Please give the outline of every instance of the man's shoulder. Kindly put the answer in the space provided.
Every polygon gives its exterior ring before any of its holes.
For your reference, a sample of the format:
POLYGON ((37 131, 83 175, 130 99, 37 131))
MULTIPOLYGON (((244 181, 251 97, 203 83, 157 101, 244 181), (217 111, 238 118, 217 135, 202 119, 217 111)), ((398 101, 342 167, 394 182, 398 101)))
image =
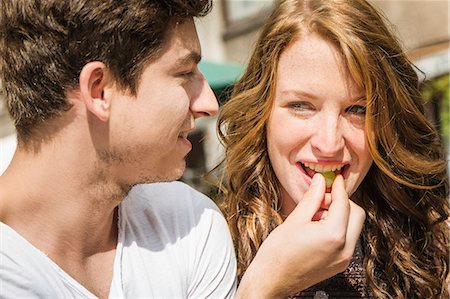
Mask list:
POLYGON ((210 198, 186 184, 178 181, 173 182, 157 183, 136 185, 130 192, 125 200, 144 207, 160 210, 173 209, 181 210, 188 209, 186 210, 197 209, 206 209, 219 210, 215 204, 210 198))
POLYGON ((119 216, 122 230, 126 238, 131 238, 143 248, 165 248, 168 243, 180 247, 183 257, 189 251, 202 244, 219 243, 223 246, 223 238, 229 237, 228 227, 221 212, 211 199, 183 183, 179 182, 148 184, 135 186, 121 205, 119 216), (220 242, 213 238, 221 239, 220 242))
POLYGON ((170 228, 181 227, 188 229, 199 224, 206 227, 210 226, 212 222, 224 221, 223 216, 216 204, 208 197, 189 186, 181 182, 171 182, 167 183, 157 183, 137 185, 130 192, 127 197, 121 205, 121 216, 128 219, 128 223, 142 224, 150 222, 151 225, 165 226, 170 228))
POLYGON ((179 182, 136 185, 121 205, 119 214, 120 232, 120 241, 123 245, 123 257, 124 273, 144 273, 143 277, 147 277, 158 287, 148 292, 149 283, 144 280, 136 280, 126 276, 127 283, 133 286, 128 297, 132 297, 136 294, 146 294, 163 291, 167 297, 168 291, 178 292, 181 288, 181 293, 171 297, 180 297, 203 298, 209 297, 226 298, 228 294, 233 294, 235 286, 235 264, 234 250, 226 221, 213 201, 204 195, 185 184, 179 182), (167 286, 167 291, 162 289, 167 286))
POLYGON ((0 222, 0 253, 0 279, 1 283, 0 292, 0 298, 5 298, 6 293, 8 298, 51 298, 74 297, 86 294, 83 290, 79 290, 66 280, 67 275, 42 252, 36 248, 9 226, 0 222))
POLYGON ((136 192, 140 193, 151 194, 169 195, 170 196, 183 194, 186 195, 196 194, 195 195, 205 196, 190 186, 182 182, 178 181, 173 181, 171 182, 163 182, 143 184, 139 184, 133 187, 129 194, 135 194, 136 192))

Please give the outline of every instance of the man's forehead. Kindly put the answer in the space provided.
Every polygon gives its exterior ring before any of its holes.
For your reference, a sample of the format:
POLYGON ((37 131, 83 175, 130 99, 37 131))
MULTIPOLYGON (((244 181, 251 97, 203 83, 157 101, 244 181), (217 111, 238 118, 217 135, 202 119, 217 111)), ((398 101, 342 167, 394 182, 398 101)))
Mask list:
POLYGON ((175 66, 180 64, 197 63, 201 60, 201 49, 193 20, 186 20, 185 22, 174 25, 170 32, 167 40, 164 49, 160 58, 163 60, 167 60, 170 64, 175 66))

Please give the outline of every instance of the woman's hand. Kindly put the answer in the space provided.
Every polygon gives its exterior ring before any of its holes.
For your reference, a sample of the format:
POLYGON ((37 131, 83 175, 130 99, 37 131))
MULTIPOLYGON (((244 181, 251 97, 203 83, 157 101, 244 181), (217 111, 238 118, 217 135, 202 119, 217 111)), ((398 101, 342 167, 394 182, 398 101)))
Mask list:
POLYGON ((365 211, 349 199, 344 184, 342 176, 338 175, 334 181, 331 193, 331 203, 325 199, 325 179, 321 174, 315 174, 310 187, 304 197, 290 215, 286 218, 285 222, 276 228, 263 243, 253 261, 242 278, 236 297, 247 298, 278 298, 293 295, 319 282, 345 270, 350 262, 365 220, 365 211))

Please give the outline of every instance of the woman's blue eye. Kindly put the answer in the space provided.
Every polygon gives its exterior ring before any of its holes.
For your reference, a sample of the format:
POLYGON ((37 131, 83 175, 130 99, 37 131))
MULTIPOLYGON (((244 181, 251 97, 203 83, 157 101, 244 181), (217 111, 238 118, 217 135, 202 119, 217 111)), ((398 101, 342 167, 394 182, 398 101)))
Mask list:
POLYGON ((366 106, 358 105, 354 105, 349 107, 345 110, 350 113, 360 115, 365 115, 366 111, 366 106))
POLYGON ((293 102, 289 104, 290 107, 294 109, 302 110, 307 109, 311 109, 311 105, 307 103, 303 102, 293 102))

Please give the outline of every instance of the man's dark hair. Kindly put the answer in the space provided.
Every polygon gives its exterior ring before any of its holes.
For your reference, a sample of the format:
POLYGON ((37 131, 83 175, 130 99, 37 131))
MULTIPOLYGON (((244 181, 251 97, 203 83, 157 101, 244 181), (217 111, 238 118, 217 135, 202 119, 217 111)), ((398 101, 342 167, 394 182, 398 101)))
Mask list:
POLYGON ((211 10, 211 0, 86 0, 0 0, 0 79, 3 83, 7 107, 13 119, 17 130, 19 141, 25 141, 44 121, 58 116, 72 107, 66 99, 66 91, 73 89, 78 85, 80 71, 85 64, 91 61, 100 61, 104 62, 117 85, 134 95, 144 66, 161 48, 168 32, 175 22, 181 22, 187 19, 206 15, 211 10))

